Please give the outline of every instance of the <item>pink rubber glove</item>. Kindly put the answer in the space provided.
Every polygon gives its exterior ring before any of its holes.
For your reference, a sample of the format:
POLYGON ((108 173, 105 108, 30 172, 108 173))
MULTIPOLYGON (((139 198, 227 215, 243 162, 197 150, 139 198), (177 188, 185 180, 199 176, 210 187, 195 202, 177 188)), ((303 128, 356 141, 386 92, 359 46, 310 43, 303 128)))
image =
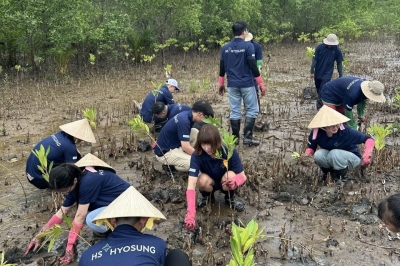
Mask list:
POLYGON ((310 148, 308 148, 305 150, 305 154, 314 155, 314 150, 310 148))
POLYGON ((371 162, 372 158, 372 154, 374 147, 375 142, 374 141, 372 138, 368 138, 365 143, 365 147, 364 152, 362 156, 361 166, 363 167, 368 166, 371 162))
MULTIPOLYGON (((57 224, 61 224, 63 222, 62 219, 61 219, 54 214, 48 222, 43 227, 40 231, 39 234, 47 231, 52 227, 57 224)), ((24 255, 27 255, 32 248, 34 252, 38 249, 42 241, 42 239, 40 239, 35 236, 31 241, 28 246, 27 250, 25 251, 24 255)))
POLYGON ((222 186, 228 186, 230 190, 234 190, 235 189, 239 186, 243 185, 245 183, 246 179, 246 177, 242 174, 240 173, 231 178, 227 178, 222 184, 222 186))
POLYGON ((195 190, 189 189, 186 192, 187 206, 187 210, 186 217, 184 221, 185 228, 188 230, 193 231, 196 229, 196 224, 195 217, 196 211, 195 206, 196 198, 196 194, 195 190))
POLYGON ((265 96, 266 92, 266 89, 262 78, 261 75, 255 78, 255 79, 260 88, 261 92, 261 96, 265 96))
POLYGON ((218 92, 220 96, 223 96, 226 91, 224 84, 224 77, 219 76, 218 79, 218 88, 219 88, 218 92))
POLYGON ((82 224, 75 223, 73 220, 72 225, 73 227, 71 228, 68 236, 68 240, 65 254, 64 256, 60 258, 60 263, 61 265, 65 265, 70 263, 74 260, 75 256, 75 252, 74 247, 79 236, 84 225, 82 224))

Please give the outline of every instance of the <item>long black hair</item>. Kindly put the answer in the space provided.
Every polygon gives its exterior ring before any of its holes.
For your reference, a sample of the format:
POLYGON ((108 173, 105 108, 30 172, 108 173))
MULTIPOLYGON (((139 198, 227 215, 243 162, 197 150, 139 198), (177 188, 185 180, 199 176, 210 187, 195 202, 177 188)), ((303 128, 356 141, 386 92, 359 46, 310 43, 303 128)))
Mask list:
POLYGON ((78 180, 78 185, 83 172, 79 167, 73 164, 67 163, 63 163, 58 166, 53 168, 50 172, 49 177, 49 187, 56 190, 71 187, 74 183, 74 179, 77 178, 78 180))

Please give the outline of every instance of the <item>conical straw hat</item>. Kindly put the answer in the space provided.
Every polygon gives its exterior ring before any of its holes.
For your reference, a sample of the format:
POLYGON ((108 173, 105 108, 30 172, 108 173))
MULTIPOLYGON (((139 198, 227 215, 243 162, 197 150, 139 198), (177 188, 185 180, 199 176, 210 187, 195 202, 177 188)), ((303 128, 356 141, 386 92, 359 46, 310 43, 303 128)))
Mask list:
POLYGON ((146 217, 158 219, 162 219, 166 220, 165 216, 155 207, 139 192, 132 186, 131 186, 126 190, 112 202, 100 213, 96 216, 92 222, 104 219, 112 218, 125 217, 146 217))
POLYGON ((87 154, 77 162, 74 164, 79 167, 94 166, 103 167, 111 169, 115 172, 115 170, 109 165, 94 155, 90 153, 87 154))
POLYGON ((87 142, 96 143, 96 140, 92 130, 90 126, 89 122, 86 118, 84 119, 65 124, 60 126, 60 129, 70 135, 74 137, 82 140, 87 142))
POLYGON ((308 126, 308 128, 312 129, 315 128, 320 128, 344 123, 350 120, 350 119, 331 108, 325 105, 322 106, 322 107, 314 117, 308 126))

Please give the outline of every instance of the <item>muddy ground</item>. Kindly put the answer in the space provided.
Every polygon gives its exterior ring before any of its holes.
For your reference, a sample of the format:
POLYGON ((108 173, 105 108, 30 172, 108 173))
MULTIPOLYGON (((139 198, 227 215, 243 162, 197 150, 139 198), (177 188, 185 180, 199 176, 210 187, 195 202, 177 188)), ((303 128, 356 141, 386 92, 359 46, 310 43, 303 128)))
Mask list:
MULTIPOLYGON (((255 218, 265 229, 265 237, 256 246, 256 262, 261 265, 399 265, 399 236, 387 231, 376 217, 376 204, 386 196, 399 191, 399 136, 389 136, 387 147, 375 156, 373 165, 368 168, 363 179, 358 169, 350 173, 351 180, 339 189, 332 184, 318 182, 319 172, 318 167, 302 168, 291 155, 294 151, 301 153, 304 149, 308 123, 315 113, 315 99, 303 99, 302 89, 312 86, 309 77, 309 62, 305 57, 306 46, 315 46, 315 44, 282 44, 278 46, 264 47, 264 57, 269 52, 272 58, 264 72, 269 68, 268 93, 262 100, 263 121, 269 123, 269 131, 255 133, 263 141, 259 147, 238 147, 249 180, 239 192, 239 198, 247 205, 244 213, 234 213, 223 204, 223 196, 217 193, 217 204, 197 211, 197 217, 201 225, 201 232, 195 235, 184 231, 181 222, 185 214, 185 194, 187 174, 175 174, 173 182, 161 168, 150 151, 141 151, 140 139, 132 135, 127 123, 135 114, 133 100, 141 101, 151 87, 151 80, 160 83, 166 79, 163 67, 156 59, 151 65, 127 67, 122 70, 111 70, 105 73, 95 67, 86 74, 73 74, 62 83, 55 82, 50 74, 47 81, 30 79, 22 72, 17 75, 2 75, 1 89, 0 177, 0 250, 6 251, 6 260, 22 265, 55 265, 65 246, 67 230, 50 253, 44 249, 33 255, 21 256, 31 238, 51 216, 55 208, 50 191, 38 190, 29 184, 24 175, 25 161, 31 148, 41 139, 57 131, 59 125, 81 118, 81 109, 96 107, 98 114, 97 143, 92 146, 84 145, 78 146, 81 153, 93 152, 115 168, 118 174, 144 193, 169 219, 148 232, 167 240, 169 247, 184 249, 193 260, 193 265, 226 265, 230 258, 228 226, 236 218, 244 223, 255 218)), ((190 60, 178 54, 167 56, 167 62, 173 66, 172 76, 177 79, 184 92, 176 95, 175 101, 189 105, 198 99, 207 99, 211 101, 219 118, 228 126, 229 112, 227 97, 220 97, 215 93, 218 68, 218 51, 192 54, 190 60), (212 87, 204 86, 208 77, 212 87)), ((378 79, 386 84, 386 94, 393 97, 400 78, 399 48, 392 38, 383 37, 375 40, 346 43, 342 47, 349 59, 346 74, 378 79)), ((379 105, 369 103, 366 114, 369 121, 362 131, 371 123, 388 124, 399 120, 399 110, 385 104, 379 105)), ((97 241, 86 227, 81 235, 90 243, 97 241)), ((78 247, 80 253, 88 246, 81 240, 78 247)))

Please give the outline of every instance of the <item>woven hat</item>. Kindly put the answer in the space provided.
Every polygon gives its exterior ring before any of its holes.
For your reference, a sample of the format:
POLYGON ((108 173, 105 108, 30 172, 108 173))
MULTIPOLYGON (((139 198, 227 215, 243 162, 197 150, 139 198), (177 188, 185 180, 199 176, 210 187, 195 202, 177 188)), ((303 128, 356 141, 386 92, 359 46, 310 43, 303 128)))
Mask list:
POLYGON ((345 116, 333 109, 325 105, 323 105, 318 112, 314 117, 308 126, 309 129, 320 128, 335 125, 341 124, 346 122, 350 120, 349 118, 345 116))
MULTIPOLYGON (((101 212, 96 216, 92 222, 96 222, 98 224, 110 218, 129 217, 148 217, 151 222, 155 219, 157 220, 160 219, 166 220, 165 216, 155 207, 139 192, 132 186, 131 186, 120 195, 112 202, 101 212)), ((151 229, 152 225, 146 224, 149 229, 151 229)))
POLYGON ((364 95, 369 99, 373 101, 382 103, 386 100, 384 94, 383 96, 384 86, 380 81, 374 80, 372 81, 363 81, 361 84, 361 89, 364 95))
POLYGON ((60 126, 59 128, 66 133, 78 139, 80 139, 87 142, 96 143, 96 140, 92 130, 90 126, 89 122, 86 118, 84 119, 65 124, 60 126))
POLYGON ((246 38, 245 36, 245 41, 248 42, 252 40, 253 38, 253 37, 252 33, 248 32, 246 38))
POLYGON ((339 43, 337 36, 334 34, 329 34, 323 41, 324 44, 329 45, 338 45, 339 43))
POLYGON ((181 90, 178 86, 178 82, 174 79, 168 79, 166 82, 167 85, 171 85, 175 87, 177 89, 175 90, 181 91, 181 90))
POLYGON ((115 174, 115 170, 109 165, 94 155, 90 153, 87 154, 77 162, 75 164, 76 166, 81 167, 95 166, 108 168, 112 170, 115 174))

